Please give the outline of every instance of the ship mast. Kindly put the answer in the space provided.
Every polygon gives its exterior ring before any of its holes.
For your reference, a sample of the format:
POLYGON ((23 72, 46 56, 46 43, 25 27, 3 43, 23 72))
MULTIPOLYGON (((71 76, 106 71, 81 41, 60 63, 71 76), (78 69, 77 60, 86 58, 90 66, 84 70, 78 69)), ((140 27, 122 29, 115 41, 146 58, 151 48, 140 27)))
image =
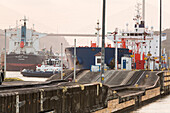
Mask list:
POLYGON ((100 36, 99 32, 101 29, 99 26, 99 19, 97 22, 97 27, 95 28, 97 31, 97 46, 98 48, 100 44, 99 40, 99 36, 100 36))
POLYGON ((25 15, 23 19, 20 19, 20 21, 24 21, 24 26, 26 26, 26 21, 27 23, 28 19, 27 20, 25 15))
POLYGON ((143 24, 143 29, 144 35, 143 33, 144 41, 142 42, 141 43, 141 58, 139 59, 143 60, 143 42, 144 44, 145 38, 145 34, 146 36, 145 29, 145 0, 143 0, 143 5, 142 3, 143 7, 142 10, 143 8, 142 12, 142 16, 143 18, 141 24, 143 24))
POLYGON ((143 13, 142 17, 143 15, 143 21, 145 25, 145 0, 143 0, 143 13))

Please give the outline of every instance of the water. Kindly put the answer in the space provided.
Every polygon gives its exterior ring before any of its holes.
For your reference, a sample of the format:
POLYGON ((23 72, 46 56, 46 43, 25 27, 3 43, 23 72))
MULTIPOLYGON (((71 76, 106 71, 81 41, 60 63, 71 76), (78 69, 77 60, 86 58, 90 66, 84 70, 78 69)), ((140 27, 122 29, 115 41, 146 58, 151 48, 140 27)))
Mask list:
POLYGON ((131 113, 170 113, 170 95, 168 96, 167 96, 156 101, 140 108, 134 111, 130 112, 131 113))

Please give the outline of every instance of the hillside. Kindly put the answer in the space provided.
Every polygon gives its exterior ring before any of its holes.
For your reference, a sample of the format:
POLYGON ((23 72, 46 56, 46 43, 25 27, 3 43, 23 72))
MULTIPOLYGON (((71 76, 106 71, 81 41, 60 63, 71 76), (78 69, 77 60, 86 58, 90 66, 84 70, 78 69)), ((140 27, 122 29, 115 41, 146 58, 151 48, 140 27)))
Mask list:
POLYGON ((69 46, 69 44, 65 38, 64 37, 54 36, 45 36, 47 37, 40 38, 40 48, 42 49, 43 48, 47 48, 45 49, 50 50, 51 46, 53 51, 53 52, 57 52, 60 53, 61 49, 61 43, 63 43, 63 46, 64 48, 69 46))

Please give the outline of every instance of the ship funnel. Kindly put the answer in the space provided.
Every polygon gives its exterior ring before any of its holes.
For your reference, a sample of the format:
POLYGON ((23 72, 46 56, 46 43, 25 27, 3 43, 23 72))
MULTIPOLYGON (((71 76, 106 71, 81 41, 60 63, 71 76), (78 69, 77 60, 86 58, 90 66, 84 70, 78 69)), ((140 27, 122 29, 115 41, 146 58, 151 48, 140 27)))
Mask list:
POLYGON ((20 21, 24 21, 24 26, 21 26, 21 43, 20 47, 23 48, 25 46, 26 42, 26 21, 28 21, 28 19, 26 19, 25 15, 23 20, 22 18, 20 21))

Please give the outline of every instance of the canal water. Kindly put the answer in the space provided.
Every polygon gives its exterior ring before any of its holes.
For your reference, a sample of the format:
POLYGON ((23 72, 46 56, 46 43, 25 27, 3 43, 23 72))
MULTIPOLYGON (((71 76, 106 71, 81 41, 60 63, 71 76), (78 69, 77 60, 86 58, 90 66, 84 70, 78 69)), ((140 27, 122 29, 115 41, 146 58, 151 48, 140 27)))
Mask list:
POLYGON ((166 96, 160 99, 155 101, 155 102, 148 104, 134 111, 130 112, 131 113, 170 113, 170 95, 168 96, 166 96))

